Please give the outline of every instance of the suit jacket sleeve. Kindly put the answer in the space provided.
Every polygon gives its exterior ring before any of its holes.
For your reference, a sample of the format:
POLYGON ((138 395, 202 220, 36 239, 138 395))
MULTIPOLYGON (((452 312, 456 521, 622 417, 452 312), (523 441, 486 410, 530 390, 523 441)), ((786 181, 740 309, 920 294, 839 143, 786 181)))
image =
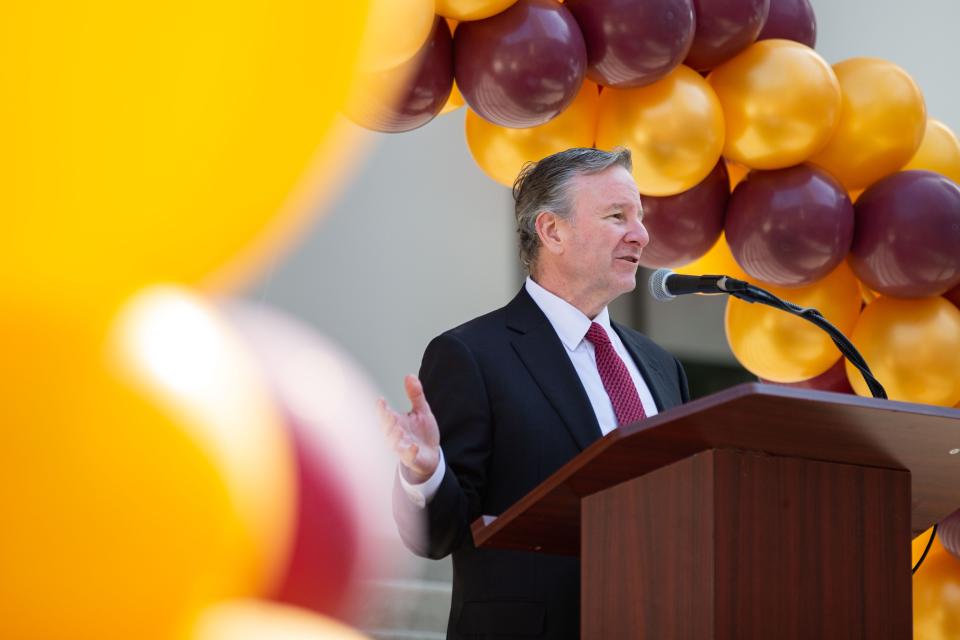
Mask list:
POLYGON ((677 358, 674 358, 676 365, 678 376, 678 382, 681 398, 681 403, 687 403, 690 399, 688 379, 682 364, 677 358))
POLYGON ((394 515, 404 542, 416 554, 431 558, 442 558, 464 544, 471 544, 470 523, 481 515, 482 500, 493 437, 493 428, 487 392, 478 362, 464 342, 449 332, 434 339, 426 349, 420 371, 426 398, 438 422, 446 466, 446 470, 439 489, 425 509, 417 508, 405 493, 397 480, 394 487, 394 515))

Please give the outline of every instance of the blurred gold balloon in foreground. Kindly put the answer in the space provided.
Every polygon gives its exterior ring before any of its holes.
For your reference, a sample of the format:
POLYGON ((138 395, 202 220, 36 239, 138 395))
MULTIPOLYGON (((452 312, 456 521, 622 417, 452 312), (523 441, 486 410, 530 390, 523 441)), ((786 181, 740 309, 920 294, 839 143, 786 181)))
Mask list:
POLYGON ((207 307, 185 291, 162 289, 141 295, 124 309, 113 327, 68 322, 49 312, 5 306, 0 317, 4 356, 0 371, 0 520, 0 637, 17 639, 166 640, 184 616, 214 599, 259 593, 270 586, 287 552, 294 490, 291 450, 268 398, 245 353, 207 307))
MULTIPOLYGON (((725 322, 727 339, 734 354, 744 367, 759 377, 775 382, 790 383, 810 379, 826 371, 842 356, 831 339, 822 329, 805 320, 776 309, 758 304, 753 304, 731 297, 727 303, 725 322)), ((843 261, 834 271, 816 283, 798 288, 788 288, 762 283, 758 285, 782 299, 804 307, 818 308, 824 317, 845 334, 849 335, 858 316, 861 305, 859 288, 850 268, 843 261)))
POLYGON ((600 97, 595 83, 585 79, 579 92, 569 107, 545 124, 529 128, 511 128, 495 125, 478 116, 473 110, 468 109, 466 117, 466 137, 469 149, 475 161, 486 174, 503 185, 511 187, 524 164, 531 161, 535 162, 547 156, 572 147, 589 147, 593 146, 600 97))
POLYGON ((288 227, 302 224, 317 201, 316 163, 331 127, 352 82, 368 7, 368 1, 325 3, 283 0, 267 4, 249 1, 196 3, 178 0, 150 6, 113 0, 95 3, 63 3, 54 10, 44 4, 11 4, 0 27, 0 93, 3 158, 0 162, 0 204, 8 224, 0 242, 0 294, 25 299, 67 295, 77 305, 105 298, 119 300, 147 282, 215 283, 234 287, 284 242, 293 240, 288 227))
POLYGON ((700 75, 688 67, 680 66, 662 79, 646 87, 624 90, 605 88, 601 94, 596 147, 608 150, 618 146, 628 147, 633 153, 633 174, 642 195, 667 196, 682 192, 701 182, 715 167, 724 145, 724 116, 715 92, 700 75))
POLYGON ((183 634, 182 640, 365 640, 367 636, 335 620, 297 608, 253 599, 222 602, 209 607, 199 615, 189 631, 183 634))
MULTIPOLYGON (((944 298, 938 296, 915 299, 903 299, 881 296, 874 300, 865 308, 850 337, 870 367, 873 374, 884 387, 890 399, 951 407, 960 402, 960 311, 944 298)), ((852 386, 858 395, 871 396, 858 371, 848 363, 847 370, 852 386)))

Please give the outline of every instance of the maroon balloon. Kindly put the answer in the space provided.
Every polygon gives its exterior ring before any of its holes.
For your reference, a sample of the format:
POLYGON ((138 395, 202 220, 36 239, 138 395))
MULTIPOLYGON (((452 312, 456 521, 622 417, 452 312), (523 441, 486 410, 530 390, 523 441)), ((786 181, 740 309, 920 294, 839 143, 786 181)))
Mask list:
POLYGON ((798 42, 811 48, 815 48, 817 24, 814 12, 809 0, 770 0, 770 8, 767 20, 757 40, 776 39, 786 39, 798 42))
POLYGON ((359 525, 354 512, 356 507, 347 501, 349 492, 335 472, 334 461, 325 458, 308 435, 310 427, 302 424, 292 413, 284 411, 286 422, 294 447, 297 466, 297 522, 293 536, 288 563, 271 598, 331 615, 341 615, 351 607, 351 590, 343 587, 358 581, 361 549, 359 525))
POLYGON ((690 51, 686 59, 686 64, 699 71, 709 70, 731 58, 754 42, 761 31, 768 15, 771 0, 694 0, 696 19, 696 34, 690 51))
POLYGON ((576 97, 585 76, 587 60, 585 43, 579 27, 569 10, 554 0, 520 0, 506 10, 485 20, 463 22, 458 25, 454 40, 455 74, 457 85, 467 104, 481 117, 500 126, 522 128, 540 125, 550 120, 566 108, 576 97))
POLYGON ((410 79, 395 103, 388 105, 378 105, 361 113, 348 112, 349 116, 366 128, 389 133, 407 132, 425 125, 440 113, 451 92, 453 84, 453 50, 452 37, 446 21, 439 16, 435 18, 432 30, 425 43, 411 61, 402 66, 383 73, 410 73, 410 79), (411 73, 405 69, 407 65, 415 65, 417 70, 411 73))
POLYGON ((643 195, 641 199, 644 212, 644 223, 650 235, 650 243, 644 248, 639 264, 649 268, 674 267, 686 264, 702 256, 713 246, 723 230, 725 211, 730 194, 729 178, 725 163, 722 158, 705 179, 687 191, 673 196, 659 197, 643 195))
POLYGON ((381 433, 375 407, 376 399, 364 376, 340 350, 305 325, 274 310, 247 302, 230 301, 222 304, 224 315, 249 349, 268 388, 295 452, 297 489, 296 516, 289 540, 291 545, 284 565, 280 567, 273 587, 263 596, 337 617, 349 615, 364 596, 363 582, 375 571, 387 576, 394 567, 395 548, 384 544, 384 533, 393 530, 389 509, 392 472, 395 467, 381 433))
POLYGON ((735 189, 728 204, 725 227, 726 238, 735 259, 748 274, 763 281, 786 286, 800 286, 810 284, 829 274, 847 255, 853 236, 854 210, 846 190, 827 172, 811 165, 800 165, 773 171, 752 171, 735 189))
POLYGON ((944 297, 955 305, 960 310, 960 284, 944 294, 944 297))
POLYGON ((567 0, 565 5, 573 14, 583 32, 588 56, 588 77, 602 85, 624 88, 646 86, 665 76, 685 59, 693 41, 695 23, 692 0, 647 0, 640 2, 633 0, 567 0))
POLYGON ((857 276, 866 286, 883 295, 908 298, 940 295, 960 284, 960 187, 944 176, 931 171, 912 170, 896 173, 879 181, 863 192, 856 202, 856 229, 850 255, 850 264, 857 276))
POLYGON ((847 376, 845 362, 845 358, 841 357, 832 367, 825 372, 815 377, 810 379, 792 383, 781 383, 760 379, 763 383, 775 384, 788 387, 819 390, 850 394, 855 394, 847 376))
POLYGON ((960 508, 941 521, 938 526, 937 535, 942 545, 956 558, 960 560, 960 508))

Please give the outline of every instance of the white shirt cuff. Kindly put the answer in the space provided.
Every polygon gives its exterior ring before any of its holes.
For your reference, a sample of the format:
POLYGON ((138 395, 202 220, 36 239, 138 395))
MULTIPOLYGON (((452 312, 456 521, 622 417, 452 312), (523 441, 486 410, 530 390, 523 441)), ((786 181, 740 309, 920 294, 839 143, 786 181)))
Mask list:
POLYGON ((413 484, 409 483, 404 477, 402 471, 399 475, 401 485, 408 496, 417 507, 424 508, 428 502, 432 499, 438 490, 445 473, 445 461, 441 448, 440 452, 438 465, 432 476, 423 483, 413 484))

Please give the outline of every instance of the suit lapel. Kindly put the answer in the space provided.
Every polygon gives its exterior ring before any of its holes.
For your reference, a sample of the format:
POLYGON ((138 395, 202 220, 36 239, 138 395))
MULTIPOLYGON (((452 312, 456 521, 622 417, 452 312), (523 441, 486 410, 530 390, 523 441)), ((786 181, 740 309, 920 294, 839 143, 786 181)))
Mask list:
POLYGON ((676 386, 676 376, 671 377, 667 375, 657 363, 646 355, 641 345, 634 336, 612 321, 611 324, 621 339, 640 371, 649 388, 658 408, 661 412, 670 407, 665 407, 665 399, 671 396, 670 390, 676 386))
POLYGON ((561 419, 580 449, 584 449, 601 436, 600 427, 586 393, 565 348, 544 314, 523 288, 507 307, 507 326, 518 334, 512 341, 512 345, 525 366, 561 419))

